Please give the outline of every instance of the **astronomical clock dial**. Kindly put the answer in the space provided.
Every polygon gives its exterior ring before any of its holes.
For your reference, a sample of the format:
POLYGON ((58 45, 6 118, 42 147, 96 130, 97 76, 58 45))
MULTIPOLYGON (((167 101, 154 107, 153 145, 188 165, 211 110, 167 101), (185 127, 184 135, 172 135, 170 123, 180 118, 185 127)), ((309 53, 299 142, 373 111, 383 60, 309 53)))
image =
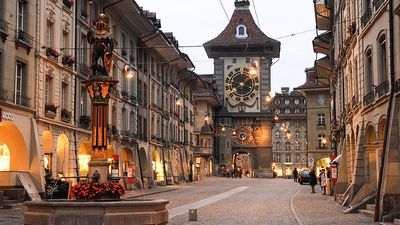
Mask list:
POLYGON ((259 91, 259 78, 255 75, 251 75, 248 68, 236 68, 229 73, 225 79, 224 85, 226 94, 231 100, 238 101, 248 101, 256 97, 256 96, 259 91))
POLYGON ((245 125, 239 125, 241 126, 236 126, 233 130, 232 140, 236 143, 242 145, 248 144, 249 143, 253 140, 252 129, 252 128, 245 125))

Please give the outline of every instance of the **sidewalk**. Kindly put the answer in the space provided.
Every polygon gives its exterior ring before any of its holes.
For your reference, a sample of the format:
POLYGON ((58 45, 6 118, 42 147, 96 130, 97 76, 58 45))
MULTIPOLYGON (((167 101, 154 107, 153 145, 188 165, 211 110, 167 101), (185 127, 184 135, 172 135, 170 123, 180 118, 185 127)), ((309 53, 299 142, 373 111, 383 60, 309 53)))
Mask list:
POLYGON ((367 224, 365 225, 380 224, 378 223, 374 223, 372 218, 366 216, 361 214, 357 213, 344 214, 341 210, 346 209, 335 202, 333 196, 322 195, 322 192, 319 186, 316 186, 316 193, 311 195, 311 189, 309 185, 305 185, 293 184, 294 185, 299 185, 300 192, 295 196, 294 201, 294 206, 295 210, 299 217, 305 225, 354 225, 367 224))
POLYGON ((170 185, 168 186, 159 186, 148 189, 139 189, 131 191, 126 191, 125 197, 124 195, 122 198, 123 199, 128 199, 140 197, 150 195, 166 192, 177 190, 183 185, 170 185))

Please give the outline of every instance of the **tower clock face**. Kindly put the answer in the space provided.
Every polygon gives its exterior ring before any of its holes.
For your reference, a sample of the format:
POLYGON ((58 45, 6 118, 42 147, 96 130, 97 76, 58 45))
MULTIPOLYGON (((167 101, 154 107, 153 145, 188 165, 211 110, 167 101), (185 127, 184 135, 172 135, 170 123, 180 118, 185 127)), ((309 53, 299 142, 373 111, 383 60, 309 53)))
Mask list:
POLYGON ((248 68, 236 68, 229 73, 225 79, 225 87, 226 95, 231 99, 235 101, 247 101, 253 99, 259 91, 259 79, 257 75, 251 75, 248 68))

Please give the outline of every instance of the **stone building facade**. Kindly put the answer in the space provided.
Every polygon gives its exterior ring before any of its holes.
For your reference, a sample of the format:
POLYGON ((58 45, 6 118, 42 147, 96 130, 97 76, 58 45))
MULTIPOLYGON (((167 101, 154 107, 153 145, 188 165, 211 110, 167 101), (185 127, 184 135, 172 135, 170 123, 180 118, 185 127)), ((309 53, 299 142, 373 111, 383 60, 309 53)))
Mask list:
POLYGON ((90 46, 87 41, 89 28, 102 11, 109 17, 114 41, 112 77, 119 81, 110 99, 108 135, 109 144, 107 155, 111 163, 110 170, 111 175, 116 177, 127 176, 136 178, 129 186, 141 188, 159 184, 169 184, 186 180, 193 175, 189 169, 194 150, 194 117, 195 111, 193 91, 197 87, 189 81, 198 79, 197 75, 189 70, 195 67, 188 56, 180 51, 178 43, 173 34, 160 31, 161 23, 155 13, 144 10, 133 1, 110 5, 111 1, 59 1, 51 0, 35 2, 22 0, 15 3, 1 1, 0 33, 3 38, 0 44, 0 107, 3 120, 0 123, 0 144, 1 148, 0 157, 6 168, 0 168, 0 186, 12 186, 17 184, 17 172, 30 173, 33 181, 39 192, 43 192, 47 179, 67 177, 76 182, 78 176, 87 176, 91 151, 91 107, 88 92, 80 83, 90 77, 90 46), (132 16, 120 20, 121 13, 132 16), (131 79, 127 78, 128 73, 135 76, 131 79), (17 138, 6 138, 14 134, 17 138))
POLYGON ((330 84, 332 127, 332 140, 335 152, 341 156, 336 194, 345 194, 349 196, 347 204, 352 206, 368 196, 376 195, 376 201, 375 220, 393 220, 393 215, 400 210, 398 202, 399 192, 395 185, 399 183, 399 168, 400 164, 398 138, 399 131, 398 116, 398 100, 396 96, 398 91, 399 65, 399 15, 400 1, 384 0, 380 1, 326 1, 315 1, 315 8, 317 28, 321 31, 326 31, 314 40, 314 48, 317 53, 324 53, 333 59, 326 65, 336 70, 330 74, 330 84))
POLYGON ((305 99, 299 92, 291 91, 286 87, 281 87, 281 93, 276 93, 271 102, 271 109, 274 114, 274 119, 275 123, 272 130, 273 169, 278 177, 291 177, 294 168, 301 170, 308 167, 307 160, 308 162, 307 133, 307 104, 305 99))

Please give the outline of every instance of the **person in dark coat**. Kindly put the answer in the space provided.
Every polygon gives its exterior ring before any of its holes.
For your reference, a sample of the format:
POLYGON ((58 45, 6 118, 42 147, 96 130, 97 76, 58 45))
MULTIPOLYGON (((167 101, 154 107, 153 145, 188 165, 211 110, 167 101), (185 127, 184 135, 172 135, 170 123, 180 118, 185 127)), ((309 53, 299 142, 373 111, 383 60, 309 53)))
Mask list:
POLYGON ((311 187, 311 191, 312 189, 311 193, 315 193, 315 187, 317 184, 317 176, 316 176, 314 168, 311 168, 309 173, 310 179, 309 183, 311 187))
POLYGON ((293 174, 294 182, 297 182, 298 172, 296 167, 293 171, 293 174))

